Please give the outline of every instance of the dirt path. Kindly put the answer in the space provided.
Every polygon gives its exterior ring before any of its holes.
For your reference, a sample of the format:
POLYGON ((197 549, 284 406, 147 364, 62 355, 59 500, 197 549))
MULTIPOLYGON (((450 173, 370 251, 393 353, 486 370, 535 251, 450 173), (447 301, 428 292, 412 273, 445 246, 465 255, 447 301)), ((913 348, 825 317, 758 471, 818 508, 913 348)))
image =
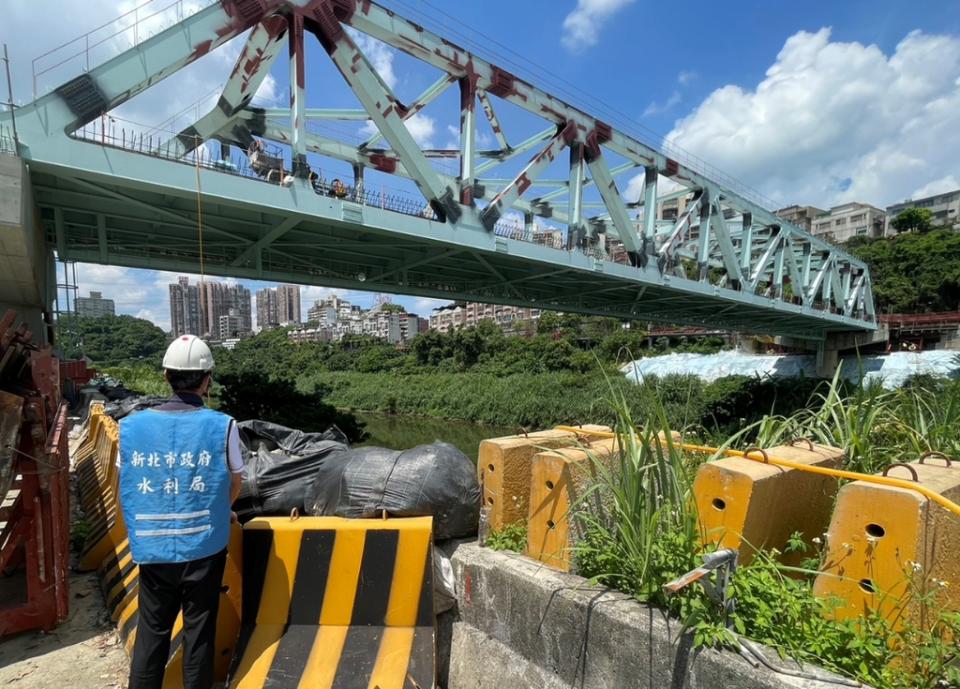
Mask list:
POLYGON ((128 662, 115 630, 107 615, 95 573, 72 573, 70 583, 70 616, 51 634, 27 633, 0 641, 0 687, 15 689, 62 689, 66 687, 81 689, 121 689, 126 686, 128 662))

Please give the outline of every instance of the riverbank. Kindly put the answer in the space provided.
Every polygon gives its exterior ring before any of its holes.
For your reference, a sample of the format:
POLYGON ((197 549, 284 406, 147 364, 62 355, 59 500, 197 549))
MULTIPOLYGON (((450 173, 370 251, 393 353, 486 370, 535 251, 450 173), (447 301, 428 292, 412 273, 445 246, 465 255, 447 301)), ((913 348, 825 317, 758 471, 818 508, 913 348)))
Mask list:
POLYGON ((728 377, 707 384, 692 376, 670 376, 638 385, 629 381, 619 372, 582 374, 565 372, 496 376, 484 373, 402 373, 320 372, 299 378, 297 387, 308 393, 320 392, 326 402, 342 409, 358 409, 387 414, 416 415, 448 420, 494 425, 514 429, 521 427, 541 428, 564 423, 613 423, 615 415, 611 403, 612 396, 623 396, 636 415, 643 416, 655 405, 661 405, 674 428, 697 428, 709 434, 722 433, 758 419, 765 414, 790 414, 806 405, 819 382, 811 379, 761 379, 744 377, 728 377))

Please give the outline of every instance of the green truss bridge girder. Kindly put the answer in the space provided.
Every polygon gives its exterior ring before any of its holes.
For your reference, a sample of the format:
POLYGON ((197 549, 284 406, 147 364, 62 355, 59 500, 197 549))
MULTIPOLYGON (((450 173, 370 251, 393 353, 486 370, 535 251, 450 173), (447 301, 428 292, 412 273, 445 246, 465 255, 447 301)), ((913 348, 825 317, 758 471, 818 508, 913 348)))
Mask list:
POLYGON ((667 323, 710 326, 820 340, 832 333, 877 329, 870 276, 863 261, 777 217, 745 194, 642 142, 383 7, 367 0, 223 0, 213 3, 13 112, 0 113, 0 140, 17 125, 16 151, 26 162, 48 245, 67 260, 196 273, 201 259, 197 223, 197 174, 203 222, 203 261, 206 274, 463 300, 473 300, 667 323), (89 125, 156 83, 242 34, 247 41, 214 109, 177 134, 147 139, 92 130, 89 125), (348 26, 440 69, 442 77, 413 102, 402 103, 358 48, 348 26), (362 105, 361 109, 306 108, 305 42, 316 37, 362 105), (403 123, 454 86, 460 97, 460 145, 453 150, 422 150, 403 123), (283 147, 292 163, 285 182, 197 156, 201 142, 246 149, 254 142, 283 147), (252 108, 251 99, 285 45, 290 53, 290 109, 252 108), (354 182, 344 197, 316 193, 309 179, 308 152, 351 164, 354 182), (316 133, 305 125, 319 120, 370 120, 379 132, 360 145, 316 133), (363 189, 365 169, 413 181, 423 198, 402 200, 363 189), (503 100, 543 119, 544 130, 530 137, 510 136, 495 111, 503 100), (644 175, 644 190, 637 202, 624 201, 616 177, 627 173, 644 175), (476 116, 489 120, 497 149, 477 148, 476 116), (687 207, 674 220, 657 219, 657 204, 683 197, 687 207), (520 172, 492 178, 489 171, 512 160, 520 172), (438 170, 436 160, 456 159, 460 173, 438 170), (554 162, 565 167, 563 179, 545 177, 554 162), (658 181, 667 178, 680 187, 658 193, 658 181), (545 220, 561 229, 543 230, 545 220))

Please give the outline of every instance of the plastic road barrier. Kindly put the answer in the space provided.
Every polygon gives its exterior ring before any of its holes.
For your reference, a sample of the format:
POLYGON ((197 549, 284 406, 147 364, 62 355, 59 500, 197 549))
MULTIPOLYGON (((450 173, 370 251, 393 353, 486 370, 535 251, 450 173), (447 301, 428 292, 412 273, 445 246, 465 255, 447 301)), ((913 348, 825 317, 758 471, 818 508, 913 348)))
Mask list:
POLYGON ((115 466, 118 449, 119 431, 117 422, 103 413, 103 405, 95 405, 91 407, 87 439, 81 446, 75 461, 80 501, 90 528, 80 554, 78 568, 84 571, 95 570, 100 564, 127 536, 117 496, 118 473, 115 466))
POLYGON ((288 688, 293 689, 339 689, 349 687, 400 689, 435 686, 435 652, 431 546, 432 518, 426 517, 387 519, 348 519, 335 517, 256 518, 244 526, 244 589, 241 631, 228 683, 230 689, 288 688))
MULTIPOLYGON (((138 598, 138 567, 132 559, 126 538, 103 562, 98 570, 98 575, 111 618, 117 624, 119 636, 128 655, 132 655, 139 618, 138 598)), ((214 679, 219 682, 225 681, 239 632, 242 588, 242 531, 239 525, 232 525, 218 611, 217 623, 214 679)), ((163 685, 163 689, 182 689, 182 648, 180 636, 182 628, 182 618, 179 614, 174 624, 172 642, 163 685)))

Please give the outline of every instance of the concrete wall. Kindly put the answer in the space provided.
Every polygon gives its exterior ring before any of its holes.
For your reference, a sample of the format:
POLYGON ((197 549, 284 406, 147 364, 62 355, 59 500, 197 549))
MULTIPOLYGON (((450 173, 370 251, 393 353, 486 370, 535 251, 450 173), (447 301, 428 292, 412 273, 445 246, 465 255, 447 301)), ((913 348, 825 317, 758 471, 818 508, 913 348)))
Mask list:
MULTIPOLYGON (((480 548, 473 542, 462 542, 449 547, 457 579, 458 611, 441 615, 438 636, 441 687, 448 689, 661 689, 715 689, 723 687, 742 689, 767 689, 777 687, 812 689, 837 688, 837 684, 777 673, 759 664, 757 668, 735 653, 693 649, 690 635, 684 634, 679 623, 625 595, 594 586, 578 576, 556 572, 522 556, 480 548)), ((769 663, 796 671, 796 664, 780 661, 774 652, 768 650, 769 663)), ((804 667, 804 671, 820 677, 835 677, 818 669, 804 667)))
POLYGON ((27 322, 33 331, 35 341, 45 341, 46 335, 42 323, 42 311, 47 307, 50 288, 50 261, 36 209, 27 168, 21 159, 7 155, 0 155, 0 309, 15 308, 19 313, 21 321, 27 322))

